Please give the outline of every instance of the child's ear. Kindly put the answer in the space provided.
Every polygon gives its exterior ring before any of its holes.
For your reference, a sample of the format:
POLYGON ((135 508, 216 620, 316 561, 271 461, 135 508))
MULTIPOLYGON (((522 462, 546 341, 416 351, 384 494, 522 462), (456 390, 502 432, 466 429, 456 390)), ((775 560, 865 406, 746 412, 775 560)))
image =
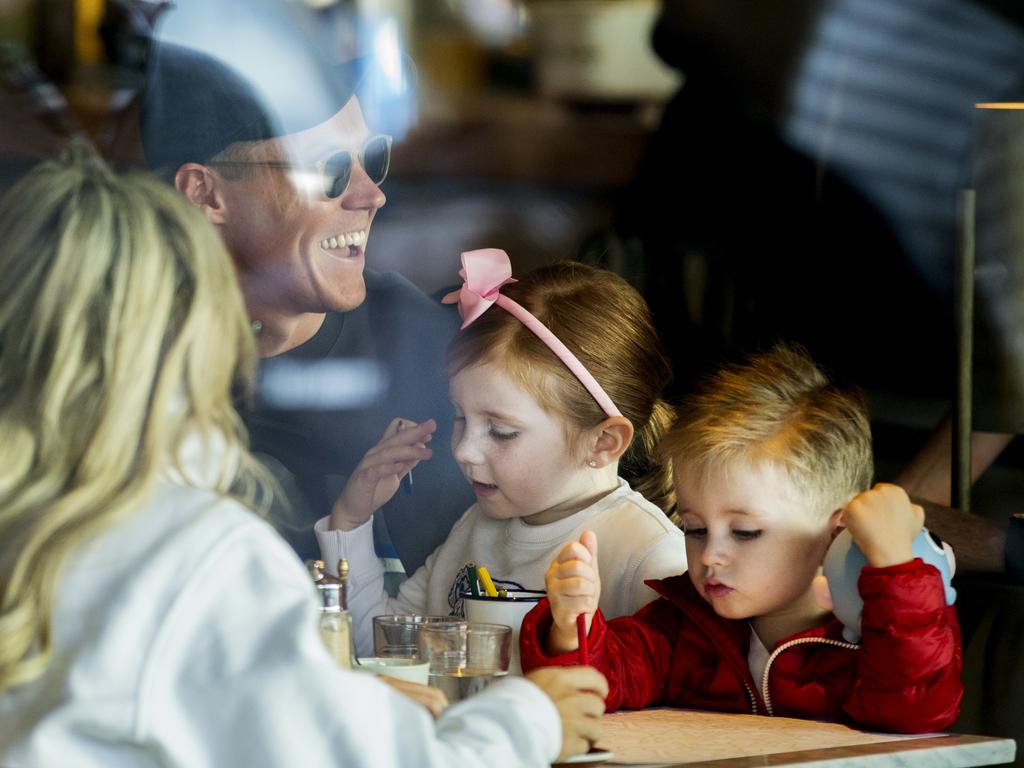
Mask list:
POLYGON ((827 554, 828 548, 845 527, 842 523, 842 515, 844 510, 841 508, 834 511, 829 517, 828 526, 830 533, 828 544, 825 548, 825 551, 822 555, 822 563, 824 562, 825 554, 827 554))
POLYGON ((181 166, 175 174, 174 183, 175 188, 190 202, 202 211, 209 221, 215 225, 224 223, 225 217, 225 207, 222 191, 217 182, 219 180, 207 166, 196 163, 186 163, 181 166))
POLYGON ((842 522, 842 517, 844 509, 841 508, 836 510, 830 515, 829 522, 829 527, 831 530, 831 540, 834 540, 845 527, 842 522))
POLYGON ((587 456, 587 464, 591 467, 603 467, 617 461, 630 445, 634 431, 632 424, 629 420, 621 416, 606 418, 595 430, 596 438, 587 456))

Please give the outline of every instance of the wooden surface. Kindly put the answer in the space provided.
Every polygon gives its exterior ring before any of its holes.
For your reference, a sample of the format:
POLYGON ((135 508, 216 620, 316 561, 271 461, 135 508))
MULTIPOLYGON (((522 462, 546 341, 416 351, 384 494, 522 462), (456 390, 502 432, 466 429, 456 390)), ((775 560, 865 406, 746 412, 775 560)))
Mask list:
POLYGON ((596 747, 615 753, 609 765, 679 765, 696 766, 713 763, 716 768, 750 768, 754 766, 811 765, 892 767, 949 768, 994 764, 1012 761, 1015 743, 1009 739, 944 734, 906 735, 863 732, 839 724, 787 718, 663 709, 650 710, 618 713, 604 717, 604 734, 596 747))

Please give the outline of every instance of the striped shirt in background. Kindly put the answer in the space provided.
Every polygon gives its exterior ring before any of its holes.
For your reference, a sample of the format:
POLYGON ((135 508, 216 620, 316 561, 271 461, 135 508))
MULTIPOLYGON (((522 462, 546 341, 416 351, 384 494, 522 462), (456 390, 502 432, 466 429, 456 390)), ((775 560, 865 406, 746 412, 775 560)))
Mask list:
POLYGON ((967 0, 829 0, 795 74, 788 117, 782 128, 787 142, 846 179, 881 211, 916 267, 938 295, 951 296, 955 246, 957 191, 972 184, 971 165, 975 103, 1024 96, 1024 32, 1007 20, 967 0))

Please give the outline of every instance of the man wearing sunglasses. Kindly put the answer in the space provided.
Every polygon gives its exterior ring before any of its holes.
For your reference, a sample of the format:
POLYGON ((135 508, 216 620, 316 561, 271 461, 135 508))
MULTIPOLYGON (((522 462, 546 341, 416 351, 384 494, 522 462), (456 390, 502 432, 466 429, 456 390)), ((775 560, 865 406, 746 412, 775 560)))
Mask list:
POLYGON ((457 317, 396 274, 378 274, 365 269, 374 218, 386 199, 380 187, 390 168, 392 140, 367 126, 357 91, 360 75, 353 66, 331 68, 320 83, 302 83, 288 89, 289 104, 276 104, 265 85, 214 58, 191 49, 164 43, 153 49, 140 117, 147 164, 161 173, 217 227, 235 263, 265 366, 359 359, 377 362, 390 382, 385 394, 369 407, 343 410, 305 406, 283 409, 261 404, 245 415, 253 448, 280 481, 289 503, 275 508, 276 525, 302 558, 319 557, 312 523, 329 513, 350 472, 396 416, 419 424, 433 418, 438 428, 432 439, 433 459, 417 466, 413 493, 398 493, 384 508, 384 526, 374 517, 378 554, 388 555, 390 541, 410 574, 445 537, 459 514, 471 503, 471 494, 450 454, 451 413, 443 371, 444 347, 457 326, 457 317), (293 101, 306 90, 316 94, 313 105, 293 101))

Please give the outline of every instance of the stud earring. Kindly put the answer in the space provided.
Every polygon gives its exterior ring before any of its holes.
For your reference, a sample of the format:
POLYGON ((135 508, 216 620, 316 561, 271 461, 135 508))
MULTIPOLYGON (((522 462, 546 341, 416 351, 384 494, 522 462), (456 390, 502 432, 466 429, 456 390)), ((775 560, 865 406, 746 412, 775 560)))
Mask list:
POLYGON ((592 468, 596 468, 598 466, 598 462, 594 459, 590 459, 588 462, 588 466, 592 468))

